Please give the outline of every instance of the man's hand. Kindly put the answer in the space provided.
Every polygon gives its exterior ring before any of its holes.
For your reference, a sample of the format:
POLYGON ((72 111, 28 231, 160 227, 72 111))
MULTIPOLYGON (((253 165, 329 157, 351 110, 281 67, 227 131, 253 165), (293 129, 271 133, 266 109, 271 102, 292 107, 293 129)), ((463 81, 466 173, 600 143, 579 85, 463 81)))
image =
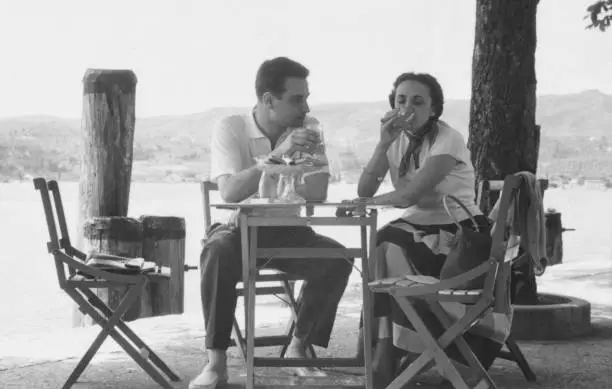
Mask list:
POLYGON ((289 152, 290 155, 297 151, 301 151, 310 153, 321 143, 321 139, 319 133, 314 130, 303 128, 297 128, 292 132, 291 137, 291 146, 289 152))

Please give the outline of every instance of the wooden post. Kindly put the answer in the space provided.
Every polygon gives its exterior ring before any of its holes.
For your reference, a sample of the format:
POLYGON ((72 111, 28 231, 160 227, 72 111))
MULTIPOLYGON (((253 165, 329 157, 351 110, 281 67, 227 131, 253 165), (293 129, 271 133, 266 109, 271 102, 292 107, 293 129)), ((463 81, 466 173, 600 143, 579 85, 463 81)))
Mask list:
POLYGON ((142 300, 141 317, 156 316, 171 314, 182 314, 184 310, 185 239, 186 233, 185 220, 179 217, 143 215, 139 219, 143 227, 143 256, 146 261, 154 262, 159 265, 168 266, 171 270, 171 278, 167 280, 161 280, 149 283, 142 300))
POLYGON ((548 266, 551 266, 561 264, 563 259, 563 241, 562 237, 563 233, 563 228, 561 218, 561 213, 552 210, 545 213, 546 241, 547 248, 546 249, 548 261, 548 266))
MULTIPOLYGON (((135 74, 129 70, 110 70, 88 69, 83 78, 82 147, 81 169, 79 191, 79 209, 76 235, 76 247, 84 251, 84 223, 93 216, 127 216, 129 200, 135 120, 135 88, 137 81, 135 74)), ((82 323, 80 312, 75 309, 73 324, 82 323)))
MULTIPOLYGON (((127 257, 142 257, 142 250, 143 228, 141 223, 136 219, 124 217, 95 217, 85 222, 84 229, 87 251, 92 250, 102 253, 112 254, 127 257)), ((127 287, 119 287, 115 288, 106 288, 96 289, 96 294, 112 309, 116 308, 127 291, 127 287)), ((124 320, 129 321, 137 319, 140 314, 140 304, 135 304, 125 313, 124 320)), ((94 324, 88 316, 86 320, 81 314, 79 322, 75 316, 74 326, 94 324)))

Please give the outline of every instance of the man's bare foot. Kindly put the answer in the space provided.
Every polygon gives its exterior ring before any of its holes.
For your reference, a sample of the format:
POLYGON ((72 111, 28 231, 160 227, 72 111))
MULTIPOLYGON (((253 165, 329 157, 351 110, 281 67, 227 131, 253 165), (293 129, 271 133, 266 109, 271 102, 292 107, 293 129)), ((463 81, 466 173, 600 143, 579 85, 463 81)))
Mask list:
POLYGON ((308 356, 306 352, 306 348, 303 346, 294 346, 290 345, 287 349, 287 350, 285 354, 285 358, 308 358, 308 356))
MULTIPOLYGON (((303 359, 310 358, 306 352, 307 348, 305 343, 299 339, 293 337, 292 341, 288 347, 284 358, 296 358, 303 359)), ((326 377, 327 375, 321 369, 314 367, 291 367, 290 370, 298 376, 305 377, 326 377)))
POLYGON ((218 389, 223 387, 228 381, 228 373, 225 350, 208 350, 208 362, 199 375, 190 382, 189 389, 218 389))

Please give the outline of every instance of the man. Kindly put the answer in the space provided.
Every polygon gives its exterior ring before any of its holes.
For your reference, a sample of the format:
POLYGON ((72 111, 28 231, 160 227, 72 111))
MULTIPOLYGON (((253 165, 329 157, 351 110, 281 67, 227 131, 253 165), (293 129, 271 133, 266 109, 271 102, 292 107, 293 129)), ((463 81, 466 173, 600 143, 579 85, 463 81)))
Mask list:
MULTIPOLYGON (((240 202, 257 193, 262 173, 255 162, 256 157, 322 150, 320 134, 302 127, 314 119, 307 117, 309 107, 307 101, 309 94, 307 79, 310 70, 291 59, 280 57, 263 62, 257 73, 256 84, 257 105, 247 113, 224 118, 214 130, 211 145, 211 179, 217 182, 222 199, 226 202, 240 202)), ((241 280, 240 230, 232 223, 213 229, 201 251, 201 296, 205 322, 208 363, 198 377, 191 382, 190 389, 212 389, 227 381, 226 351, 229 345, 236 302, 236 283, 241 280)), ((344 292, 352 267, 352 261, 341 258, 322 259, 273 259, 266 266, 305 278, 295 331, 287 352, 287 358, 305 358, 308 345, 327 347, 335 318, 338 303, 344 292)), ((309 227, 261 227, 258 234, 258 247, 307 247, 320 248, 343 247, 334 240, 317 234, 309 227)), ((304 183, 296 188, 298 194, 310 201, 324 201, 327 195, 329 172, 327 168, 304 176, 304 183)))

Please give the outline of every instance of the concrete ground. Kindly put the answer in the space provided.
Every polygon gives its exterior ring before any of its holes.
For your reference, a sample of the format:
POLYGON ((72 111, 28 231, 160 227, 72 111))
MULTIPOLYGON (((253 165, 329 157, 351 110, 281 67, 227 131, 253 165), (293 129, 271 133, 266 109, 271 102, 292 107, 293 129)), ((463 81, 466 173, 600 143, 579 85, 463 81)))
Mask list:
MULTIPOLYGON (((490 371, 499 388, 577 389, 584 388, 595 389, 612 388, 612 306, 595 306, 593 310, 593 332, 587 336, 566 341, 520 342, 520 346, 537 376, 537 383, 526 382, 516 364, 499 359, 494 364, 490 371)), ((98 332, 97 327, 55 330, 44 333, 7 338, 0 337, 0 389, 25 389, 60 388, 98 332)), ((197 315, 176 315, 138 320, 130 325, 153 350, 180 375, 182 381, 175 383, 174 388, 186 388, 190 379, 198 374, 205 361, 203 349, 204 335, 201 316, 197 315)), ((112 339, 107 340, 73 389, 100 389, 125 388, 142 389, 159 387, 122 350, 112 339)), ((319 350, 319 355, 353 356, 355 351, 359 310, 358 305, 345 306, 340 310, 331 346, 328 350, 319 350)), ((340 387, 345 384, 362 382, 357 369, 343 374, 329 369, 329 379, 312 379, 307 382, 298 382, 282 369, 266 368, 257 371, 263 378, 257 380, 266 387, 272 382, 282 382, 280 388, 299 383, 304 387, 340 387)), ((244 366, 237 349, 230 349, 231 388, 243 387, 244 366)), ((450 384, 441 384, 439 377, 427 372, 411 388, 450 388, 450 384)), ((285 323, 279 319, 258 325, 258 334, 282 331, 285 323)), ((277 351, 271 348, 258 351, 262 355, 274 355, 277 351)), ((269 309, 281 309, 277 303, 269 309)))

